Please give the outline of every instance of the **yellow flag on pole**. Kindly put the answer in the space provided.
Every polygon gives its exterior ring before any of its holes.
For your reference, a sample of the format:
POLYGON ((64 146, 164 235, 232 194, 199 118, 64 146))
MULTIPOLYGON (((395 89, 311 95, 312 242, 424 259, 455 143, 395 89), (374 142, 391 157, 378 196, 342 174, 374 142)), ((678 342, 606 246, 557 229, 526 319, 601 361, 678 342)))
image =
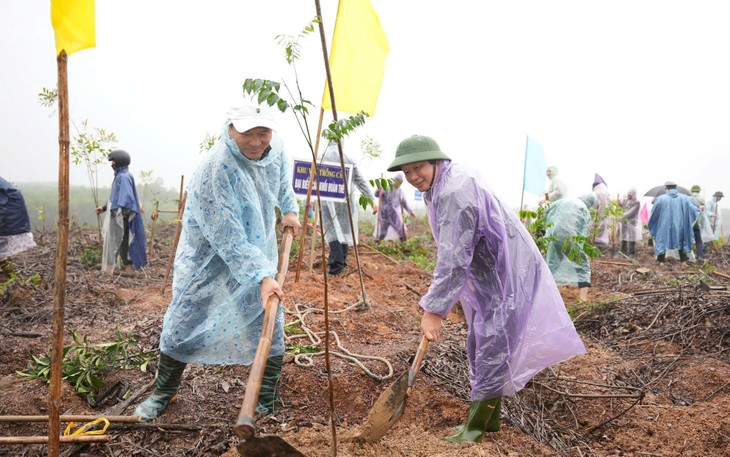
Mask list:
MULTIPOLYGON (((330 57, 330 67, 337 109, 349 113, 364 111, 373 116, 381 87, 385 68, 385 60, 389 51, 389 43, 370 0, 340 0, 338 8, 330 57)), ((326 82, 322 103, 322 109, 331 109, 328 84, 326 82)))
POLYGON ((95 47, 95 7, 94 0, 51 0, 51 20, 55 32, 56 50, 57 56, 64 49, 67 55, 85 49, 95 47))

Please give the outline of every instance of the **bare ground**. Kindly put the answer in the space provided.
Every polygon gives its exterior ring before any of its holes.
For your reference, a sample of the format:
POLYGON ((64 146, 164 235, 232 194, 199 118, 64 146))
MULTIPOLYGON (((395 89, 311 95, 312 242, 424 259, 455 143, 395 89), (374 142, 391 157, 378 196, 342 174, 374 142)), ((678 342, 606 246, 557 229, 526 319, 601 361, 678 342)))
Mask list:
MULTIPOLYGON (((561 292, 589 352, 542 373, 518 395, 504 402, 501 432, 486 435, 481 444, 449 444, 442 439, 464 420, 469 389, 463 341, 466 329, 457 307, 448 320, 446 341, 430 346, 403 416, 382 440, 374 444, 359 444, 345 439, 359 429, 379 394, 407 369, 418 344, 420 312, 417 299, 428 289, 429 273, 408 262, 398 263, 365 246, 372 241, 365 235, 359 254, 369 310, 361 310, 362 293, 357 271, 328 280, 329 361, 323 356, 288 358, 283 370, 282 403, 277 415, 257 421, 259 437, 278 436, 308 456, 607 456, 730 456, 730 292, 730 249, 717 249, 708 255, 712 267, 701 269, 690 263, 655 264, 649 248, 643 245, 637 261, 609 256, 592 262, 594 282, 589 303, 578 303, 576 288, 562 287, 561 292), (337 418, 332 428, 330 399, 337 418)), ((187 367, 178 398, 152 426, 111 424, 109 443, 83 446, 62 445, 62 455, 103 456, 237 456, 238 439, 232 429, 241 406, 248 368, 237 366, 192 366, 187 367)), ((95 344, 113 340, 115 329, 135 335, 149 351, 157 348, 162 316, 170 299, 170 286, 161 294, 170 250, 171 226, 157 233, 151 266, 135 277, 107 276, 79 261, 84 249, 98 245, 96 230, 71 229, 65 313, 67 342, 72 328, 95 344)), ((19 278, 0 295, 0 415, 46 415, 49 387, 41 381, 26 381, 14 373, 27 367, 30 354, 48 353, 52 334, 55 239, 53 232, 35 236, 40 246, 14 259, 19 278), (33 273, 43 276, 39 284, 24 283, 33 273)), ((320 259, 314 259, 314 271, 309 271, 306 258, 298 282, 294 256, 285 285, 287 321, 302 320, 310 334, 290 339, 289 344, 322 345, 325 332, 323 280, 320 259)), ((154 370, 109 372, 105 391, 96 392, 100 404, 94 409, 65 382, 61 394, 63 414, 129 414, 148 393, 141 390, 154 378, 154 370)), ((0 423, 0 437, 47 435, 47 425, 40 423, 0 423)), ((0 445, 0 456, 46 456, 46 445, 0 445)), ((423 233, 425 226, 411 228, 412 233, 423 233)))

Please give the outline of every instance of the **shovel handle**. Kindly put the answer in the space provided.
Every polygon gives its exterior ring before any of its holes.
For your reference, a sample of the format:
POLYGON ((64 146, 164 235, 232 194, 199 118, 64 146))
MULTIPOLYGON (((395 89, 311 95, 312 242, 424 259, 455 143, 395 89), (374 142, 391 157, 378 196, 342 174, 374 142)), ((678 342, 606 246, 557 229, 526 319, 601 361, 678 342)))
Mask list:
POLYGON ((429 342, 429 341, 424 334, 421 338, 414 360, 409 371, 408 382, 409 389, 414 384, 416 376, 420 368, 421 364, 426 352, 429 342))
MULTIPOLYGON (((274 330, 280 299, 274 294, 266 301, 263 324, 262 333, 246 386, 242 406, 234 430, 237 436, 242 439, 249 439, 255 435, 255 411, 259 396, 265 367, 272 344, 274 330)), ((293 229, 286 227, 282 242, 282 251, 279 257, 278 272, 275 278, 282 288, 288 268, 289 255, 293 239, 293 229)))

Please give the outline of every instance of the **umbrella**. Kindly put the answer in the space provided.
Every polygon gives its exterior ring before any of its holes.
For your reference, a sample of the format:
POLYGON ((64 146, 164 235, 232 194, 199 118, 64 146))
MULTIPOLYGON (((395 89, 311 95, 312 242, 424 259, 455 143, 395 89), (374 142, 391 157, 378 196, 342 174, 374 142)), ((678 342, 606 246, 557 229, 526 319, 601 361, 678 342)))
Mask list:
MULTIPOLYGON (((660 185, 652 188, 643 195, 645 196, 652 197, 656 197, 665 193, 666 193, 666 189, 664 185, 660 185)), ((676 188, 678 192, 689 196, 692 193, 687 189, 678 185, 676 188)))

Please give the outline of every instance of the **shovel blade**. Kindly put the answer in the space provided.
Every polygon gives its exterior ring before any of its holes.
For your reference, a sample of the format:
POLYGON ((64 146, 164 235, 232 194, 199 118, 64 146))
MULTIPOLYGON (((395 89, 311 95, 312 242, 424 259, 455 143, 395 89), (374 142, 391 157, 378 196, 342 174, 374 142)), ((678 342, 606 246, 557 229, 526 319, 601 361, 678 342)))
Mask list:
POLYGON ((405 409, 406 403, 408 384, 408 370, 400 375, 390 387, 383 391, 373 406, 363 426, 362 430, 357 439, 370 443, 374 443, 380 440, 403 414, 405 409))
POLYGON ((245 457, 307 457, 280 437, 276 436, 261 436, 259 437, 252 437, 240 442, 237 446, 237 450, 240 456, 245 457))

